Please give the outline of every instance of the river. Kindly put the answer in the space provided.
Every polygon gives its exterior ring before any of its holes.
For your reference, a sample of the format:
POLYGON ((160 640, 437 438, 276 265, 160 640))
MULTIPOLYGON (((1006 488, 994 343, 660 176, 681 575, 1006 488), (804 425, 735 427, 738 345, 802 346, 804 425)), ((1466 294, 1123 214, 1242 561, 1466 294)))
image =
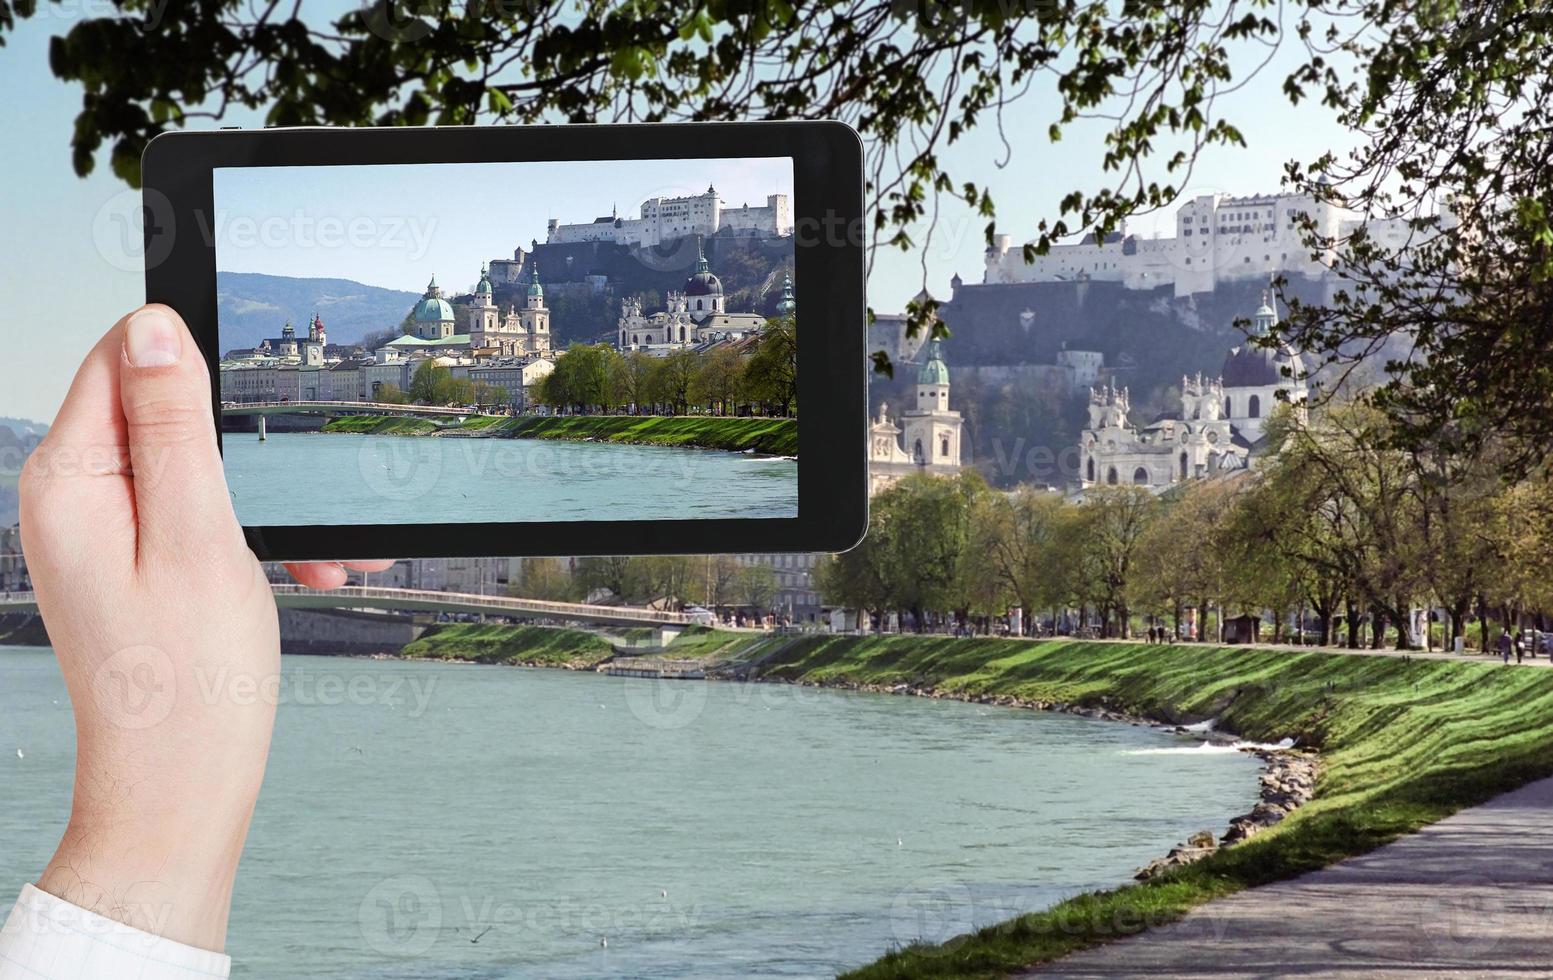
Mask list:
POLYGON ((711 450, 552 440, 272 432, 262 443, 254 433, 226 433, 223 437, 224 467, 236 514, 244 525, 567 521, 794 517, 797 513, 797 460, 711 450))
MULTIPOLYGON (((1192 741, 1151 729, 1027 710, 786 686, 639 680, 553 670, 287 656, 273 753, 238 880, 228 946, 239 978, 693 978, 830 976, 916 938, 940 940, 1094 887, 1114 885, 1194 831, 1223 826, 1255 803, 1257 760, 1244 754, 1196 751, 1192 741)), ((45 865, 68 811, 74 745, 69 705, 49 651, 0 647, 0 888, 18 888, 45 865)))

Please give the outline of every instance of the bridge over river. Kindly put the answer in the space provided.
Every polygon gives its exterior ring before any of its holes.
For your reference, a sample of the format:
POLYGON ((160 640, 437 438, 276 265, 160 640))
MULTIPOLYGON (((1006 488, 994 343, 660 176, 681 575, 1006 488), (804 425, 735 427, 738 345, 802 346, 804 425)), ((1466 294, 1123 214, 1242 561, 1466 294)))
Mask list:
POLYGON ((223 403, 221 411, 223 417, 234 417, 305 414, 334 416, 349 415, 380 415, 404 417, 451 417, 466 418, 485 415, 497 416, 501 413, 462 409, 444 406, 428 406, 408 404, 344 401, 305 400, 292 402, 223 403))
MULTIPOLYGON (((622 626, 657 628, 676 632, 695 622, 695 618, 685 613, 632 606, 611 606, 582 603, 557 602, 516 597, 397 588, 350 586, 329 590, 315 590, 292 584, 274 584, 273 589, 277 605, 282 608, 318 609, 341 608, 491 614, 515 617, 622 626)), ((37 611, 35 594, 31 592, 0 593, 0 613, 37 611)))

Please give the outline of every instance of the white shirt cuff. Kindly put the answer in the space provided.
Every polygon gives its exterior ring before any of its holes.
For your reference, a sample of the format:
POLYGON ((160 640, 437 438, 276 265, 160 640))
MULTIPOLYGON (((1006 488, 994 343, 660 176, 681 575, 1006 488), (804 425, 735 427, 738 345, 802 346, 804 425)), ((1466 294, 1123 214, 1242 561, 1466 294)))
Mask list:
POLYGON ((192 947, 142 931, 61 900, 29 884, 24 887, 0 933, 0 980, 201 980, 223 980, 230 975, 230 958, 226 955, 192 947))

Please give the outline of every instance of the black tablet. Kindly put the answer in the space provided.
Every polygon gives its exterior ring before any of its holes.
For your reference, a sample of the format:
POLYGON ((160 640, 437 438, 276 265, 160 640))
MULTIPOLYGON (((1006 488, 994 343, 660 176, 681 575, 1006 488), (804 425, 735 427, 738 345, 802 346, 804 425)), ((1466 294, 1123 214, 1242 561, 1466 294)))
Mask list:
POLYGON ((408 129, 303 129, 166 133, 143 154, 147 298, 181 312, 206 356, 232 506, 261 559, 833 551, 851 547, 866 529, 866 388, 862 149, 855 132, 835 122, 408 129))

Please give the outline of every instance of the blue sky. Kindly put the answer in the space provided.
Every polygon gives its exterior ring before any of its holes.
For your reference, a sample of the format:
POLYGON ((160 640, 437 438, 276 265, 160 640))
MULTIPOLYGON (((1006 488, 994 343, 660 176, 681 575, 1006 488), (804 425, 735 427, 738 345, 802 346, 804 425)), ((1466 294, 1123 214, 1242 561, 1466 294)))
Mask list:
POLYGON ((446 290, 473 286, 481 263, 545 239, 548 218, 554 217, 565 223, 584 223, 617 209, 622 217, 636 217, 645 198, 697 195, 713 185, 726 206, 763 205, 768 194, 793 195, 791 160, 782 158, 404 165, 371 167, 239 168, 218 170, 213 178, 218 270, 289 276, 338 277, 392 289, 421 290, 432 273, 446 290))
MULTIPOLYGON (((0 238, 0 292, 7 308, 0 368, 0 414, 51 420, 80 359, 106 328, 145 297, 138 255, 125 247, 122 220, 139 199, 108 171, 105 157, 89 179, 76 178, 70 164, 70 139, 81 90, 54 79, 47 65, 48 37, 69 30, 75 17, 102 12, 98 4, 39 4, 39 16, 20 22, 0 52, 0 90, 11 96, 0 101, 0 130, 8 134, 1 198, 6 231, 0 238)), ((1034 90, 1006 112, 1008 149, 991 128, 979 128, 940 155, 958 179, 972 179, 990 188, 999 208, 999 229, 1022 241, 1032 236, 1038 219, 1056 217, 1059 199, 1071 189, 1098 189, 1103 122, 1075 124, 1061 143, 1047 144, 1045 132, 1057 105, 1046 95, 1034 90)), ((1282 53, 1260 77, 1220 104, 1225 114, 1240 126, 1250 146, 1207 153, 1184 188, 1184 196, 1215 192, 1245 194, 1277 190, 1284 162, 1351 146, 1351 138, 1316 104, 1291 108, 1278 89, 1291 60, 1282 53)), ((932 246, 911 253, 883 252, 876 258, 868 286, 870 303, 880 312, 899 311, 925 280, 935 293, 947 296, 947 280, 957 271, 970 283, 981 279, 984 221, 946 202, 932 246)), ((450 287, 471 283, 481 260, 543 233, 537 229, 494 251, 485 243, 448 243, 450 266, 417 271, 402 288, 422 289, 429 271, 450 287)), ((579 220, 607 212, 612 199, 625 211, 636 205, 612 180, 592 199, 556 211, 562 219, 579 220)), ((236 112, 222 124, 255 126, 263 123, 255 113, 236 112)), ((732 182, 716 181, 729 204, 741 202, 732 182)), ((475 204, 488 215, 504 203, 492 198, 475 204)), ((442 193, 449 202, 460 196, 455 185, 442 193)), ((1147 233, 1151 223, 1144 219, 1133 226, 1147 233)), ((1260 60, 1248 51, 1245 64, 1260 60)))

